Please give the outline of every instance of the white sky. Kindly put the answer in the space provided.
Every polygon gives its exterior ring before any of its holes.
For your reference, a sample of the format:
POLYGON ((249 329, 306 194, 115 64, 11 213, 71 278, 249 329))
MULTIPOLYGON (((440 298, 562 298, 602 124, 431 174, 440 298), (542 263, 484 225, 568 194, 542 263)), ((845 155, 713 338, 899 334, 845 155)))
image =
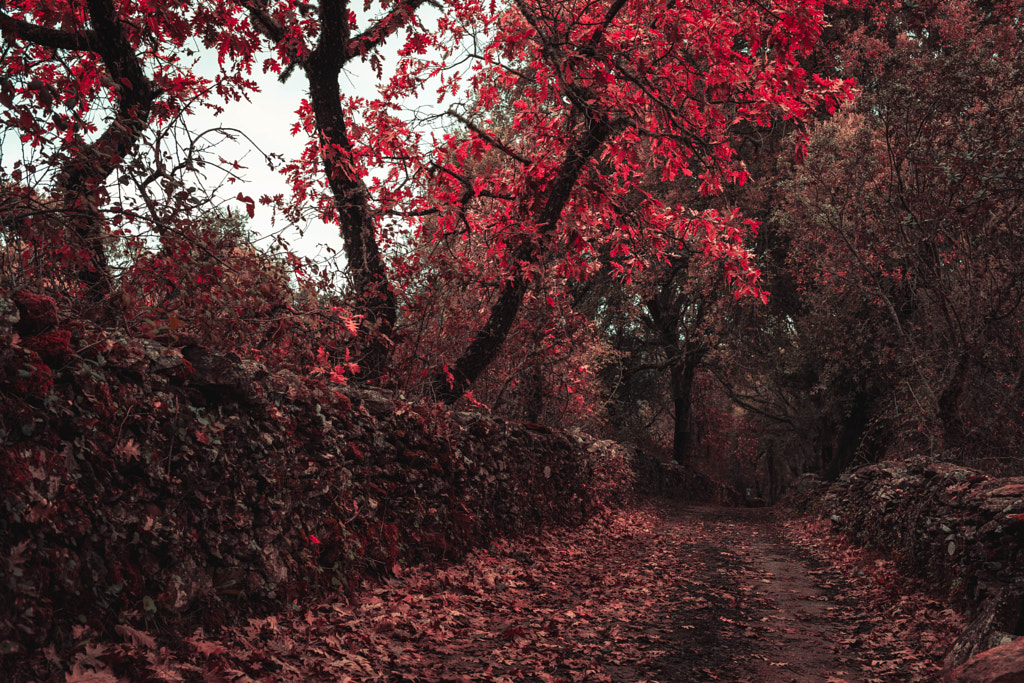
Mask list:
MULTIPOLYGON (((191 116, 188 121, 194 131, 221 126, 243 130, 250 140, 240 137, 234 142, 224 140, 217 152, 226 159, 237 160, 248 168, 243 172, 247 183, 224 185, 224 197, 234 197, 240 192, 258 201, 260 196, 282 193, 288 199, 290 190, 284 177, 267 166, 263 154, 279 154, 287 161, 299 156, 305 143, 305 135, 301 130, 295 138, 289 134, 298 117, 295 113, 308 90, 306 79, 301 70, 296 70, 285 84, 280 83, 275 74, 256 76, 262 92, 250 94, 250 102, 241 101, 224 105, 225 111, 219 117, 205 109, 191 116)), ((310 225, 301 238, 294 229, 286 232, 285 236, 294 251, 305 256, 316 256, 322 252, 322 245, 327 245, 341 253, 342 243, 337 227, 317 222, 310 225)), ((375 91, 376 78, 367 64, 358 63, 341 76, 342 94, 368 94, 375 91)), ((248 224, 256 233, 265 234, 276 230, 270 226, 271 208, 257 203, 255 217, 248 224)), ((228 203, 235 210, 244 211, 244 204, 236 200, 228 203)), ((215 183, 223 178, 211 177, 210 182, 215 183)))
MULTIPOLYGON (((307 87, 304 74, 297 69, 287 83, 281 84, 273 74, 257 77, 262 92, 250 93, 250 102, 243 101, 225 104, 223 113, 216 117, 212 111, 204 109, 189 117, 188 126, 199 131, 219 126, 241 129, 249 139, 238 137, 236 141, 225 140, 218 147, 218 153, 226 159, 238 161, 247 168, 242 173, 246 182, 224 185, 224 197, 234 197, 240 192, 258 201, 260 196, 282 193, 286 198, 290 196, 290 190, 284 177, 267 166, 263 154, 281 155, 287 161, 297 157, 305 144, 304 133, 292 138, 290 131, 297 118, 295 112, 306 95, 307 87)), ((294 229, 284 233, 294 251, 303 255, 316 256, 324 243, 341 253, 341 240, 336 227, 317 222, 309 227, 301 239, 294 229)), ((276 229, 270 225, 271 208, 257 203, 255 216, 249 223, 251 230, 264 235, 276 229)), ((372 73, 350 76, 351 85, 343 80, 343 90, 350 92, 359 87, 373 88, 372 73)), ((245 212, 245 204, 232 199, 228 204, 233 210, 245 212)), ((215 185, 224 178, 212 176, 208 180, 215 185)))
MULTIPOLYGON (((240 192, 258 201, 260 196, 281 193, 290 198, 290 190, 283 176, 267 167, 263 154, 279 154, 287 161, 299 156, 305 143, 304 132, 293 138, 289 131, 298 118, 295 114, 308 88, 304 74, 297 68, 286 84, 279 83, 275 73, 264 75, 255 71, 253 75, 262 92, 250 93, 250 100, 224 104, 225 111, 218 117, 204 107, 187 118, 187 125, 194 132, 220 127, 241 129, 251 141, 239 136, 237 141, 223 140, 213 152, 229 160, 237 160, 247 168, 242 172, 246 182, 226 183, 219 194, 232 209, 244 212, 245 204, 233 198, 240 192)), ((317 222, 306 227, 303 238, 294 228, 285 231, 283 235, 297 254, 313 257, 325 255, 321 245, 328 245, 340 254, 343 245, 337 227, 317 222)), ((354 60, 340 78, 342 94, 375 97, 377 80, 369 64, 354 60)), ((17 135, 3 135, 1 162, 8 172, 23 155, 17 135)), ((279 231, 283 225, 270 226, 272 208, 256 204, 255 217, 249 223, 251 230, 262 235, 279 231)), ((405 40, 404 31, 398 31, 379 53, 385 64, 384 76, 388 76, 388 65, 395 63, 397 50, 405 40)), ((197 70, 210 77, 216 72, 216 56, 211 53, 203 57, 197 70)), ((207 167, 206 187, 214 187, 224 181, 225 175, 207 167)), ((436 20, 430 8, 420 16, 427 27, 436 20)), ((435 98, 430 95, 409 105, 428 106, 435 104, 435 98)), ((359 23, 362 29, 370 24, 365 19, 359 23)))
MULTIPOLYGON (((305 75, 297 68, 286 84, 280 83, 275 74, 254 74, 262 92, 250 94, 251 101, 227 104, 223 114, 216 118, 208 110, 191 117, 190 125, 199 130, 219 125, 241 129, 265 153, 278 153, 288 161, 299 155, 305 142, 304 133, 294 138, 289 133, 297 118, 295 113, 308 90, 305 75)), ((282 193, 287 198, 291 193, 282 175, 268 169, 262 155, 247 141, 241 138, 237 143, 226 142, 221 155, 228 159, 245 159, 247 185, 236 184, 225 187, 224 196, 235 197, 240 191, 258 201, 260 195, 282 193)), ((331 246, 337 253, 342 254, 342 241, 337 227, 318 222, 309 226, 301 239, 295 229, 286 233, 286 238, 295 253, 313 257, 323 253, 322 245, 331 246)), ((341 94, 371 99, 376 96, 377 78, 368 62, 353 60, 340 76, 341 94)), ((383 63, 383 74, 386 80, 397 62, 397 52, 405 40, 405 31, 399 30, 377 53, 383 63)), ((264 234, 273 230, 269 224, 271 209, 257 203, 255 218, 248 223, 255 232, 264 234)), ((406 103, 406 109, 437 110, 436 94, 428 87, 425 95, 406 103)), ((428 5, 417 13, 423 25, 428 28, 435 24, 440 11, 428 5)), ((361 3, 352 3, 360 18, 359 30, 370 26, 373 12, 362 12, 361 3)), ((215 73, 215 57, 210 55, 210 74, 215 73)), ((237 209, 244 210, 244 204, 236 200, 230 203, 237 209)))

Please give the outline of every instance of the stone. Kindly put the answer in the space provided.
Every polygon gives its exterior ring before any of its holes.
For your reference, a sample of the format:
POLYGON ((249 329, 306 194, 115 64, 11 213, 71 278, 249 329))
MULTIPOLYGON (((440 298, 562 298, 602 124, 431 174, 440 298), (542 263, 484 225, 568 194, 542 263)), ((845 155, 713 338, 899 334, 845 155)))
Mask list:
POLYGON ((825 484, 802 508, 832 521, 835 527, 853 542, 890 555, 905 574, 923 579, 928 588, 947 598, 950 605, 966 612, 974 622, 945 660, 947 668, 961 665, 971 657, 1001 643, 991 637, 998 633, 1024 635, 1024 515, 1024 477, 997 478, 954 464, 913 460, 905 462, 885 462, 861 468, 847 475, 847 480, 825 484))
POLYGON ((1002 497, 1011 496, 1020 496, 1024 495, 1024 484, 1010 484, 996 489, 990 492, 988 496, 998 496, 1002 497))
POLYGON ((21 318, 20 312, 12 300, 6 297, 0 297, 0 340, 4 340, 9 343, 15 328, 21 318))
MULTIPOLYGON (((995 589, 985 600, 973 621, 953 645, 943 661, 947 669, 963 664, 971 658, 984 652, 994 645, 998 644, 1005 634, 1014 630, 1024 609, 1024 590, 1015 586, 1008 586, 995 589)), ((1024 672, 1024 659, 1022 659, 1020 671, 1024 672)))
POLYGON ((11 297, 20 312, 20 318, 17 329, 22 335, 32 335, 44 331, 57 325, 59 321, 56 304, 52 297, 35 293, 25 289, 21 289, 15 292, 11 297))
POLYGON ((961 666, 946 673, 943 679, 949 683, 1024 683, 1024 638, 1018 638, 1010 643, 988 650, 969 660, 961 666))
POLYGON ((252 398, 253 385, 253 377, 243 366, 239 357, 233 353, 221 354, 195 344, 189 344, 181 349, 181 355, 191 364, 192 372, 189 383, 199 389, 204 393, 219 400, 226 398, 233 400, 247 401, 252 398))

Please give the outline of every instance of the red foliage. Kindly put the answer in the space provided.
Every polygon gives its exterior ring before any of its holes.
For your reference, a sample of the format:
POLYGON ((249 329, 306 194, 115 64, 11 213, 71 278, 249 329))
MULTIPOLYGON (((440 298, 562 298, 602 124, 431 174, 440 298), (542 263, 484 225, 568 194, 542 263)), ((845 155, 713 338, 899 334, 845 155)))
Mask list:
POLYGON ((71 352, 70 346, 72 335, 70 330, 50 330, 39 335, 26 338, 22 340, 23 346, 36 352, 47 363, 66 361, 71 352))
MULTIPOLYGON (((1009 452, 1021 433, 1021 257, 1017 236, 1020 61, 1017 14, 1006 3, 908 2, 905 16, 820 0, 650 2, 646 0, 519 0, 508 5, 455 0, 427 30, 419 13, 425 0, 371 1, 358 16, 347 1, 11 0, 0 4, 0 123, 34 151, 0 172, 0 283, 19 309, 0 329, 0 414, 6 517, 0 520, 1 558, 17 579, 0 586, 0 645, 76 647, 76 617, 148 646, 137 626, 153 617, 210 624, 418 560, 454 557, 491 538, 553 521, 576 522, 630 495, 629 459, 614 447, 532 425, 601 427, 608 360, 635 352, 634 385, 645 385, 651 368, 671 371, 678 390, 637 392, 646 402, 639 428, 657 433, 661 399, 674 399, 679 453, 702 452, 724 475, 752 465, 760 434, 701 374, 712 353, 751 354, 722 341, 738 316, 722 294, 767 302, 749 242, 760 224, 732 206, 753 173, 741 148, 784 121, 797 134, 795 174, 782 220, 804 298, 782 317, 771 353, 799 338, 813 378, 778 391, 817 417, 811 389, 836 389, 826 409, 835 422, 857 413, 854 397, 894 399, 890 425, 909 442, 939 424, 938 447, 971 444, 983 431, 1009 452), (263 78, 304 76, 309 97, 295 104, 301 152, 283 166, 293 200, 228 192, 253 220, 268 207, 297 224, 312 216, 339 226, 350 276, 343 296, 329 275, 289 253, 255 250, 235 216, 214 213, 210 167, 241 171, 239 162, 222 159, 184 124, 187 110, 253 93, 263 78), (813 73, 826 13, 872 15, 825 69, 866 59, 866 77, 898 85, 804 139, 803 124, 851 98, 852 82, 813 73), (477 382, 467 401, 529 425, 408 404, 394 396, 341 388, 354 376, 452 402, 477 382), (417 132, 398 110, 432 85, 450 101, 445 134, 417 132), (617 330, 633 343, 613 347, 596 321, 617 303, 607 296, 587 318, 578 302, 598 277, 622 284, 617 330), (345 96, 339 78, 357 60, 367 60, 380 77, 375 93, 345 96), (217 51, 219 72, 208 79, 189 67, 196 43, 217 51), (62 323, 54 298, 77 309, 103 325, 62 323), (384 79, 380 47, 397 40, 399 61, 384 79)), ((775 389, 726 361, 746 391, 775 389)), ((509 646, 531 639, 531 631, 509 624, 499 632, 509 646)), ((777 362, 780 385, 805 369, 777 362)))
MULTIPOLYGON (((238 303, 256 303, 260 314, 276 317, 251 296, 234 298, 202 253, 206 240, 196 225, 212 200, 195 179, 209 163, 236 171, 239 163, 217 157, 204 141, 186 140, 180 116, 216 96, 235 100, 258 87, 251 68, 262 60, 264 76, 302 72, 310 85, 293 132, 307 139, 303 153, 282 168, 292 185, 295 201, 230 192, 254 218, 258 205, 279 208, 296 223, 313 214, 340 226, 352 285, 349 300, 360 334, 350 359, 373 381, 407 369, 389 366, 399 308, 394 276, 406 266, 393 252, 404 239, 389 222, 391 216, 433 217, 418 229, 424 239, 480 234, 484 248, 442 255, 493 293, 471 316, 464 342, 433 368, 434 389, 450 400, 462 394, 494 361, 529 297, 557 300, 576 282, 606 266, 627 279, 650 267, 680 240, 698 241, 706 258, 722 260, 725 274, 740 295, 759 295, 757 272, 742 241, 751 224, 705 205, 705 200, 746 181, 749 173, 735 151, 740 127, 764 128, 779 119, 801 123, 820 107, 833 108, 850 94, 850 83, 811 74, 803 63, 824 27, 825 0, 768 3, 696 2, 685 7, 630 0, 556 3, 525 1, 502 8, 474 0, 447 3, 443 17, 427 31, 417 18, 423 0, 383 4, 368 25, 341 0, 307 3, 98 1, 90 4, 21 0, 5 4, 0 20, 11 48, 1 58, 8 79, 0 90, 0 118, 50 161, 38 167, 17 163, 9 175, 18 200, 1 206, 17 233, 8 269, 11 277, 38 277, 91 308, 172 329, 191 324, 217 335, 217 312, 236 322, 238 303), (430 85, 439 85, 440 99, 462 97, 447 113, 450 129, 463 132, 430 139, 397 114, 404 103, 430 85), (368 60, 381 77, 376 97, 346 97, 338 90, 341 71, 358 59, 368 60), (220 70, 211 80, 192 71, 185 56, 195 41, 217 51, 220 70), (378 49, 405 36, 393 75, 384 79, 378 49), (650 177, 686 187, 679 200, 665 201, 647 187, 650 177), (187 282, 193 296, 175 296, 180 309, 153 309, 152 304, 187 282), (487 38, 477 52, 461 55, 470 33, 487 38), (451 66, 463 55, 472 64, 460 74, 451 66), (129 261, 127 268, 112 268, 114 256, 129 261), (444 365, 454 381, 446 389, 444 365)), ((244 328, 236 335, 309 336, 320 332, 285 324, 276 330, 244 328)), ((224 343, 257 349, 265 338, 224 343)), ((327 370, 339 378, 350 372, 337 360, 327 370)))
POLYGON ((4 354, 4 365, 2 374, 6 376, 6 382, 15 396, 41 398, 50 392, 53 387, 53 371, 34 350, 19 348, 11 350, 8 354, 4 354))
POLYGON ((12 299, 16 304, 21 315, 21 320, 17 328, 24 334, 35 334, 41 332, 57 325, 58 321, 57 307, 53 298, 45 295, 35 293, 26 289, 20 289, 13 294, 12 299))

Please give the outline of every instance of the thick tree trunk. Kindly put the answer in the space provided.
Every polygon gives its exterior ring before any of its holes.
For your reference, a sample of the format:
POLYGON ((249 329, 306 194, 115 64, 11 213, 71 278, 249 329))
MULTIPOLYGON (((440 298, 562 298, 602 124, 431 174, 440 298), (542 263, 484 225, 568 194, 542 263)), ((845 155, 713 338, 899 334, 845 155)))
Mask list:
POLYGON ((843 421, 836 449, 822 476, 829 481, 834 481, 843 473, 852 462, 866 432, 870 417, 870 410, 874 401, 874 397, 865 391, 857 391, 849 413, 843 421))
POLYGON ((487 322, 477 334, 453 367, 448 367, 434 378, 435 393, 446 403, 451 404, 458 400, 482 373, 496 356, 508 334, 522 304, 527 288, 527 283, 521 275, 517 275, 511 284, 502 290, 496 302, 492 305, 487 322))
POLYGON ((692 398, 696 365, 687 359, 671 368, 671 385, 674 408, 673 453, 673 460, 680 464, 686 464, 690 459, 692 444, 692 398))
MULTIPOLYGON (((394 33, 413 20, 418 9, 427 0, 409 0, 393 3, 389 11, 366 30, 355 36, 350 35, 350 0, 321 0, 317 5, 320 35, 317 45, 307 56, 292 48, 288 56, 290 64, 300 66, 305 72, 310 88, 310 100, 323 149, 322 160, 337 212, 353 290, 356 298, 353 312, 363 317, 363 349, 359 361, 363 380, 376 381, 386 372, 390 361, 393 329, 397 318, 397 302, 376 239, 376 222, 368 188, 351 160, 353 147, 347 135, 347 121, 341 102, 339 79, 342 68, 353 59, 362 58, 381 47, 394 33)), ((258 30, 278 46, 285 45, 290 41, 289 33, 268 9, 268 4, 260 0, 242 0, 258 30)))
POLYGON ((332 192, 352 285, 356 299, 353 312, 363 317, 364 347, 360 358, 361 378, 372 382, 378 380, 388 367, 392 345, 391 338, 397 317, 397 303, 376 240, 376 218, 370 203, 369 191, 351 160, 353 148, 347 133, 347 121, 341 102, 339 78, 342 67, 350 59, 348 33, 348 3, 342 0, 325 0, 320 5, 322 33, 319 43, 303 65, 310 88, 310 100, 323 149, 322 159, 329 186, 332 192))
POLYGON ((71 151, 57 175, 53 196, 58 203, 76 246, 86 256, 75 271, 76 278, 84 285, 86 301, 95 307, 105 301, 111 287, 107 249, 109 237, 107 221, 99 209, 104 202, 106 180, 132 151, 148 125, 152 106, 158 95, 128 37, 112 0, 89 0, 86 4, 92 29, 50 29, 13 18, 0 11, 0 32, 6 40, 21 40, 53 49, 99 54, 117 90, 116 112, 113 120, 97 140, 71 151))
POLYGON ((376 221, 369 200, 369 191, 349 160, 352 147, 346 133, 346 119, 340 103, 338 71, 328 60, 321 61, 314 55, 306 69, 310 86, 310 99, 324 146, 323 162, 333 196, 355 299, 354 313, 363 317, 364 353, 359 360, 363 380, 376 381, 386 369, 390 357, 392 332, 397 318, 397 304, 376 240, 376 221))

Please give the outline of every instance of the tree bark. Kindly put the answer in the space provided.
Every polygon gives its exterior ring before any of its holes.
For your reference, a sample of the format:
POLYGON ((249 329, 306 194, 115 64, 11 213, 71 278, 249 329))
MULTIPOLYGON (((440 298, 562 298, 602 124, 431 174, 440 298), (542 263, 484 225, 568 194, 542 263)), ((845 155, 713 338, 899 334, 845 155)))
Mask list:
POLYGON ((959 403, 966 384, 967 375, 970 365, 970 355, 966 349, 958 356, 955 369, 952 377, 940 396, 938 402, 937 416, 942 430, 942 448, 955 448, 963 444, 964 438, 964 429, 959 413, 959 403))
POLYGON ((865 434, 869 423, 870 411, 875 398, 865 391, 857 390, 849 413, 843 421, 835 451, 823 474, 824 479, 828 481, 835 481, 851 464, 865 434))
MULTIPOLYGON (((341 102, 340 72, 347 63, 379 48, 397 31, 407 24, 426 0, 409 0, 394 4, 388 13, 359 35, 352 36, 349 27, 349 0, 322 0, 318 4, 320 32, 316 47, 306 57, 294 49, 288 54, 289 62, 304 69, 310 88, 310 101, 322 147, 322 159, 337 213, 348 268, 356 300, 353 312, 363 318, 364 347, 359 362, 362 380, 373 382, 380 379, 389 366, 392 347, 391 337, 397 318, 397 301, 376 240, 376 218, 365 182, 351 161, 353 146, 347 134, 348 124, 341 102)), ((265 0, 242 0, 258 30, 276 45, 288 40, 287 30, 272 17, 265 0)))
POLYGON ((353 313, 362 316, 365 347, 360 362, 362 379, 375 382, 383 374, 389 362, 391 347, 390 339, 397 317, 397 304, 376 240, 376 220, 370 202, 368 189, 351 162, 352 146, 346 131, 346 119, 341 104, 338 79, 343 62, 330 40, 323 40, 305 66, 310 89, 310 99, 323 149, 322 159, 338 216, 339 226, 356 301, 353 313))
POLYGON ((54 195, 78 247, 86 254, 88 262, 77 267, 76 277, 85 286, 85 299, 95 306, 106 300, 111 286, 106 245, 108 240, 107 223, 99 208, 103 203, 106 179, 133 150, 148 125, 152 106, 159 94, 146 74, 142 64, 125 31, 117 9, 111 0, 88 0, 87 5, 92 30, 68 30, 50 29, 12 18, 0 10, 0 31, 7 40, 20 40, 58 50, 94 52, 100 56, 116 89, 118 100, 114 119, 97 140, 72 152, 57 174, 54 195))
MULTIPOLYGON (((514 323, 529 286, 520 267, 516 269, 510 284, 503 289, 491 308, 486 322, 454 365, 435 373, 434 389, 437 396, 447 404, 452 404, 462 396, 496 357, 514 323)), ((584 168, 616 130, 616 124, 600 113, 586 112, 587 129, 569 148, 555 178, 549 185, 540 208, 535 216, 539 234, 542 238, 554 233, 573 190, 584 168)), ((538 245, 525 241, 513 251, 512 263, 535 263, 538 258, 538 245)))
POLYGON ((673 458, 676 463, 685 464, 690 460, 692 444, 692 398, 696 365, 690 358, 684 358, 682 362, 675 364, 671 369, 671 383, 674 408, 673 458))

